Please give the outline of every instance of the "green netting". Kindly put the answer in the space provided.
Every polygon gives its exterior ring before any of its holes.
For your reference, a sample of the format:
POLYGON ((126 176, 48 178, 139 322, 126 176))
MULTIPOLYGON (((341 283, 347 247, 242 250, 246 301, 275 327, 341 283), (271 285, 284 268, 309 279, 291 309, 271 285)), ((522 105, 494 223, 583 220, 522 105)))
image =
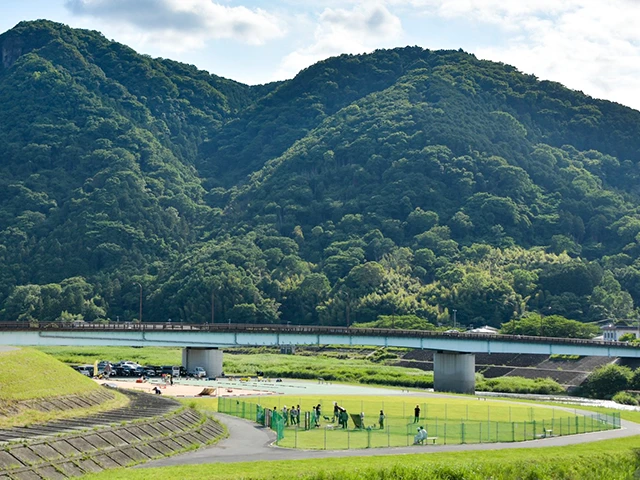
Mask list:
MULTIPOLYGON (((572 435, 620 428, 620 413, 604 414, 556 416, 555 411, 552 418, 537 419, 533 418, 533 409, 530 421, 492 421, 490 409, 485 409, 483 415, 486 419, 461 418, 453 419, 446 415, 446 411, 432 410, 438 413, 445 413, 443 417, 429 415, 416 422, 412 416, 385 416, 382 429, 377 418, 364 422, 364 428, 356 428, 351 418, 347 428, 342 428, 330 415, 323 419, 318 428, 312 415, 307 429, 303 420, 301 424, 284 419, 282 413, 275 408, 270 409, 254 403, 233 398, 220 397, 217 411, 257 422, 270 428, 276 433, 278 446, 311 449, 356 449, 382 447, 395 447, 413 445, 420 426, 425 429, 428 437, 423 444, 459 444, 517 442, 533 440, 555 436, 572 435)), ((301 418, 305 416, 303 411, 301 418)))

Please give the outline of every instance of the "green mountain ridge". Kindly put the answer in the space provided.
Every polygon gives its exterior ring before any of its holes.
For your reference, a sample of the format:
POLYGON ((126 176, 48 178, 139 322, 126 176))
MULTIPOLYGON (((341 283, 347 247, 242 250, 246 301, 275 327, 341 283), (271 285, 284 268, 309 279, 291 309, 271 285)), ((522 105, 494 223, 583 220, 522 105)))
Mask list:
POLYGON ((24 22, 0 36, 0 291, 0 320, 136 319, 139 282, 143 287, 145 320, 203 322, 213 321, 343 324, 373 321, 380 315, 414 315, 435 324, 450 322, 453 308, 461 324, 499 324, 533 311, 586 321, 635 317, 640 294, 640 225, 639 206, 640 112, 519 73, 513 66, 480 60, 463 51, 433 51, 410 47, 330 58, 304 70, 291 80, 250 87, 174 61, 144 56, 97 33, 43 21, 24 22))

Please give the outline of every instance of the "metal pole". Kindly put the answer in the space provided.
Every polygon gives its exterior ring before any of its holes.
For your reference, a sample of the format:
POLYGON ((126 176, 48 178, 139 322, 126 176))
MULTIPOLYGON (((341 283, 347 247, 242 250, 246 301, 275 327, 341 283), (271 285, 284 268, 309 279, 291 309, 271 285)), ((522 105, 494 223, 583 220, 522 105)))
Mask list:
POLYGON ((214 320, 215 316, 214 311, 215 302, 214 295, 214 289, 212 289, 211 294, 211 324, 214 324, 214 320))
POLYGON ((140 291, 139 298, 139 323, 142 323, 142 318, 143 298, 143 288, 141 284, 142 283, 137 282, 136 283, 139 287, 140 291))

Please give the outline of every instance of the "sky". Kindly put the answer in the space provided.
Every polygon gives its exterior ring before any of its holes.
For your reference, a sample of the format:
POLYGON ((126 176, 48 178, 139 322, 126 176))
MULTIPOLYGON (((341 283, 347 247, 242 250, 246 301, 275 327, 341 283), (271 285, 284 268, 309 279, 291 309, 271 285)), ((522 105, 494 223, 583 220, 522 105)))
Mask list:
POLYGON ((640 110, 640 0, 313 0, 24 0, 20 1, 0 0, 0 32, 4 32, 23 20, 48 19, 74 27, 98 30, 108 38, 128 45, 141 53, 183 61, 215 74, 250 84, 256 84, 291 78, 304 68, 320 60, 344 53, 366 53, 376 49, 418 45, 430 49, 462 49, 483 59, 504 62, 541 79, 557 81, 594 97, 608 99, 640 110))

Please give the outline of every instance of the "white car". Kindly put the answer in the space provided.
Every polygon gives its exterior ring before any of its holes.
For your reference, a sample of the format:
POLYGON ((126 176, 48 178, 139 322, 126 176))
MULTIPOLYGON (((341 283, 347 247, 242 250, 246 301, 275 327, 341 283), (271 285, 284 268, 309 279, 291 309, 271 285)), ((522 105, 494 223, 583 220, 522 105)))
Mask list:
POLYGON ((191 375, 195 378, 205 378, 207 377, 207 373, 203 367, 195 367, 188 373, 191 375))

